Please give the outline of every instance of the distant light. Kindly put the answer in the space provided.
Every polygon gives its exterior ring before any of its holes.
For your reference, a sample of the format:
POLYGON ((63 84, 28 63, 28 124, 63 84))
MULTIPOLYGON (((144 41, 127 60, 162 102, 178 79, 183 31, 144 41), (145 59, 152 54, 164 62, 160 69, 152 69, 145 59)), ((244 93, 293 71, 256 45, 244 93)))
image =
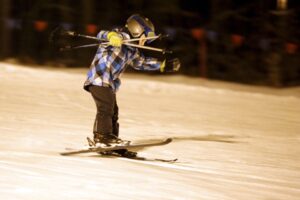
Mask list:
POLYGON ((288 1, 289 0, 277 0, 277 9, 280 10, 286 10, 287 9, 288 1))

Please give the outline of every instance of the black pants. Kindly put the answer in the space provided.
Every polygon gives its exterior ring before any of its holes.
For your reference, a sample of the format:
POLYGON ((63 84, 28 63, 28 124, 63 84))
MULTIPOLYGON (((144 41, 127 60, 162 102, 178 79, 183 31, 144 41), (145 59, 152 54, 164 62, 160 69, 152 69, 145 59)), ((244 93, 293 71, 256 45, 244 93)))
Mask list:
POLYGON ((90 86, 89 89, 94 100, 97 108, 97 112, 94 124, 93 132, 96 134, 104 135, 113 134, 116 136, 120 135, 119 134, 118 111, 118 107, 116 99, 116 95, 110 87, 92 86, 90 86))

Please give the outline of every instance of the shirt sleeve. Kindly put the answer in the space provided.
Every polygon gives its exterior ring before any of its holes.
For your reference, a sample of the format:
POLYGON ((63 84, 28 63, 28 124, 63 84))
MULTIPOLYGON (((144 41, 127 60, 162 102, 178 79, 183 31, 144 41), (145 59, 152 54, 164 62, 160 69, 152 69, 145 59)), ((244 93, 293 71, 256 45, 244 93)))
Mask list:
POLYGON ((101 30, 97 35, 97 39, 98 38, 101 40, 107 40, 107 36, 110 31, 105 30, 101 30))
POLYGON ((136 52, 133 56, 133 58, 129 64, 131 67, 137 70, 146 71, 156 71, 160 70, 160 65, 161 67, 162 62, 155 58, 150 57, 146 57, 143 55, 138 51, 136 51, 136 52))

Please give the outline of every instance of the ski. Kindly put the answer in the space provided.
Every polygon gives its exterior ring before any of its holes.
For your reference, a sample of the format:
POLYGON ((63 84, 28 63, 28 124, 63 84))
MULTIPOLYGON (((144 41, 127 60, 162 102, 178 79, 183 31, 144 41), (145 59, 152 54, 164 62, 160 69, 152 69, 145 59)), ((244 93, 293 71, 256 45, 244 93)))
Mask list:
POLYGON ((172 163, 176 162, 179 159, 175 158, 177 159, 167 159, 155 158, 151 158, 136 156, 138 157, 131 157, 133 158, 129 157, 117 156, 116 157, 128 159, 142 161, 155 161, 159 162, 172 163))
POLYGON ((161 140, 152 142, 139 143, 126 145, 119 145, 104 147, 99 147, 89 146, 91 147, 81 149, 68 151, 60 153, 61 155, 65 156, 79 154, 85 153, 89 153, 96 152, 96 153, 107 152, 117 150, 125 149, 133 151, 137 151, 135 152, 142 150, 142 149, 156 146, 160 146, 168 144, 172 141, 172 138, 169 138, 161 140))

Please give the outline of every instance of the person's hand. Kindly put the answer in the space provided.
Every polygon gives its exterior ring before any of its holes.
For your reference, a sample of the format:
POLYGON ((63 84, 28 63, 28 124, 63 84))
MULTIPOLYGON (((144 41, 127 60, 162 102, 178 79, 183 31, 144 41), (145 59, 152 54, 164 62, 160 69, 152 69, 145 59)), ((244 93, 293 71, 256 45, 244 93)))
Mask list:
POLYGON ((109 32, 107 36, 108 42, 109 40, 109 45, 116 47, 120 47, 122 44, 123 40, 121 36, 117 33, 113 31, 111 32, 109 32))
POLYGON ((175 72, 179 70, 181 65, 180 60, 177 58, 173 58, 175 59, 168 60, 164 60, 161 65, 160 67, 160 71, 163 72, 175 72))

